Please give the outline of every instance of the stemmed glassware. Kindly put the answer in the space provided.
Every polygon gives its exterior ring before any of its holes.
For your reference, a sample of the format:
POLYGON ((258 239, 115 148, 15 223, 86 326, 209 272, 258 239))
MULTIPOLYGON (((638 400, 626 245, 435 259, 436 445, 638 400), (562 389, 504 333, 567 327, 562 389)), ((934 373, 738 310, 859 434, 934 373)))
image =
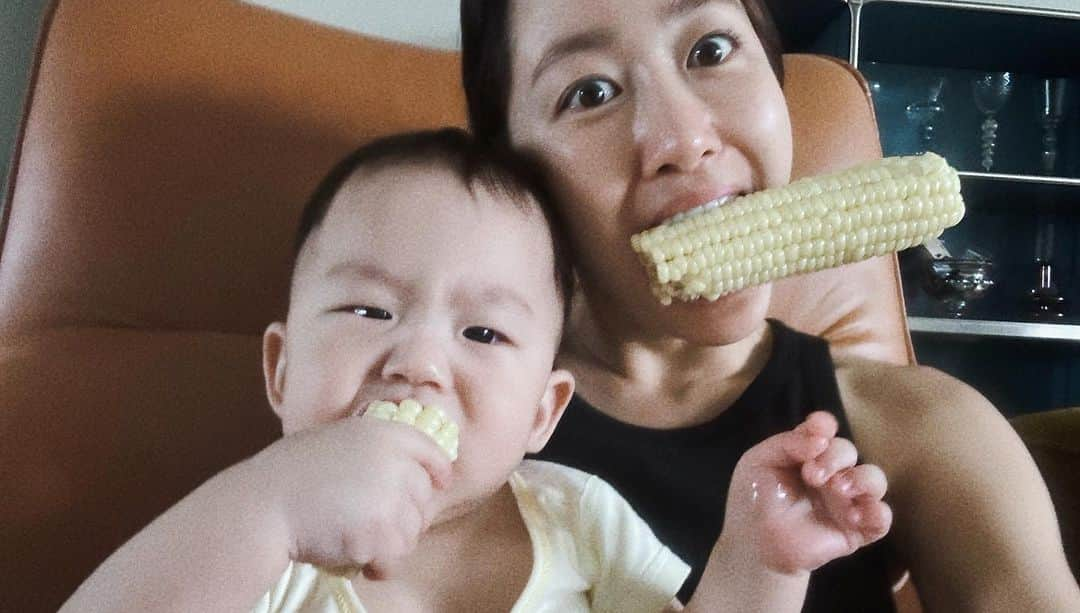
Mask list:
POLYGON ((981 164, 985 171, 989 172, 993 166, 996 143, 998 123, 995 117, 1010 97, 1013 87, 1013 78, 1010 72, 984 73, 973 81, 973 87, 975 104, 984 117, 980 130, 982 159, 981 164))
POLYGON ((1057 157, 1057 130, 1065 114, 1065 96, 1067 80, 1063 78, 1043 79, 1041 91, 1041 122, 1043 130, 1042 145, 1042 164, 1044 173, 1050 175, 1055 173, 1057 157))
POLYGON ((1054 225, 1049 215, 1039 215, 1037 222, 1037 227, 1034 264, 1037 270, 1037 285, 1028 291, 1028 311, 1032 318, 1039 320, 1053 320, 1063 317, 1067 306, 1067 302, 1060 292, 1053 278, 1054 225))
POLYGON ((910 103, 906 108, 906 116, 916 127, 919 133, 921 149, 918 153, 930 151, 934 143, 935 127, 934 123, 937 117, 945 111, 940 99, 946 82, 944 76, 936 79, 930 87, 928 99, 910 103))

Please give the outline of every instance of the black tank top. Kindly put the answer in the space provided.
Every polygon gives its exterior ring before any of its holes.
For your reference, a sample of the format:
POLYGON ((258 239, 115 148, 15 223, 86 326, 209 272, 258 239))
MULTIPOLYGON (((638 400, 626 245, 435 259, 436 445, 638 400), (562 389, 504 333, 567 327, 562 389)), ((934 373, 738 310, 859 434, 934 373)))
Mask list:
MULTIPOLYGON (((753 445, 772 435, 793 428, 814 410, 827 410, 838 418, 840 436, 851 439, 851 432, 843 408, 827 343, 819 338, 799 333, 772 319, 773 353, 759 375, 730 408, 708 423, 690 427, 664 430, 633 426, 608 417, 576 394, 550 442, 537 457, 565 464, 599 475, 613 485, 648 523, 660 539, 693 568, 679 595, 684 604, 692 595, 723 524, 725 504, 731 476, 739 457, 753 445)), ((861 612, 894 611, 888 572, 886 545, 883 541, 833 562, 812 573, 804 612, 861 612)))

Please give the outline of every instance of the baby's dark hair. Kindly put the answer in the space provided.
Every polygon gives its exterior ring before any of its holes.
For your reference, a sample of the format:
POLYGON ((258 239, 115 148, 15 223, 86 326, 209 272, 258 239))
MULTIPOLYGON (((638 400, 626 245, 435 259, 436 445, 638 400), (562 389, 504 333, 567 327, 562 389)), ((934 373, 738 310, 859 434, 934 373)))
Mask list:
POLYGON ((500 146, 482 146, 466 132, 456 127, 396 134, 369 142, 352 151, 337 163, 319 183, 303 210, 294 245, 294 256, 298 257, 309 236, 321 225, 335 197, 347 180, 360 170, 377 170, 396 165, 416 164, 447 168, 455 173, 472 193, 477 184, 496 194, 505 196, 527 213, 533 200, 546 221, 552 240, 554 259, 554 277, 556 288, 563 305, 564 320, 569 314, 574 284, 571 255, 561 219, 536 164, 524 154, 508 150, 500 146))

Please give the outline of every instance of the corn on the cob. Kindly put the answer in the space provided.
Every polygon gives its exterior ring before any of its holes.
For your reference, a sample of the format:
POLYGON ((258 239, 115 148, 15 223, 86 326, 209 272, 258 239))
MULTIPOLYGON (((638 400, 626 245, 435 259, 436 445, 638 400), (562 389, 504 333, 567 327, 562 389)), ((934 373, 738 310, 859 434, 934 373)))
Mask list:
POLYGON ((688 301, 703 297, 709 300, 749 287, 789 276, 842 265, 918 245, 959 222, 965 214, 958 175, 941 156, 929 153, 919 156, 885 158, 840 172, 795 181, 788 185, 743 196, 721 206, 707 207, 676 216, 656 227, 632 236, 632 246, 649 272, 654 295, 665 305, 676 299, 688 301))
POLYGON ((432 405, 423 406, 414 399, 405 399, 398 404, 388 401, 375 401, 369 404, 364 414, 383 420, 402 423, 412 426, 431 437, 447 454, 452 461, 457 459, 459 426, 447 417, 439 407, 432 405))

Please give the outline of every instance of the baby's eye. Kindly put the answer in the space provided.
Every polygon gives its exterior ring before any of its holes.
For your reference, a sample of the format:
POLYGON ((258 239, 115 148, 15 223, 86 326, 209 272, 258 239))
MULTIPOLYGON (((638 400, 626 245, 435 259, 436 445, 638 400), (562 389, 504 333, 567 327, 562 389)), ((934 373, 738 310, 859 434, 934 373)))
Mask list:
POLYGON ((502 333, 494 329, 481 326, 472 326, 466 328, 463 332, 464 337, 475 342, 487 344, 504 343, 508 340, 502 333))
POLYGON ((687 67, 691 68, 717 65, 723 62, 735 48, 735 40, 731 35, 720 33, 713 33, 704 37, 697 42, 691 50, 687 62, 687 67))
POLYGON ((376 307, 368 306, 355 306, 350 309, 353 314, 363 317, 382 320, 388 320, 392 319, 392 314, 385 310, 376 307))
POLYGON ((581 79, 570 86, 559 100, 558 111, 595 108, 604 104, 621 93, 621 88, 610 80, 600 77, 592 76, 581 79))

